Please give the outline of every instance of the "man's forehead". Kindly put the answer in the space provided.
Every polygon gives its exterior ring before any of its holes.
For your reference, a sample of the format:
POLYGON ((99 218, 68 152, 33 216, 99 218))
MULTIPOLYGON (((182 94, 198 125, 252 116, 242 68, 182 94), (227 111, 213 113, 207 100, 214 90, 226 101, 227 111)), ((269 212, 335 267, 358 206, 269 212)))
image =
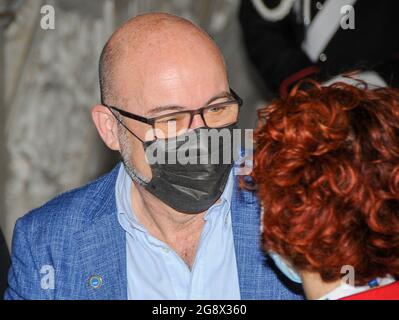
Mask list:
POLYGON ((190 108, 207 102, 207 100, 219 95, 224 92, 228 91, 227 76, 223 65, 218 62, 211 59, 189 56, 186 57, 182 56, 180 61, 171 59, 169 62, 158 58, 153 61, 145 61, 141 64, 125 65, 123 68, 121 63, 118 73, 117 71, 115 85, 118 89, 119 95, 126 97, 129 102, 129 108, 131 112, 149 113, 151 109, 161 106, 169 105, 178 106, 184 106, 190 108), (137 110, 138 107, 143 110, 137 110))

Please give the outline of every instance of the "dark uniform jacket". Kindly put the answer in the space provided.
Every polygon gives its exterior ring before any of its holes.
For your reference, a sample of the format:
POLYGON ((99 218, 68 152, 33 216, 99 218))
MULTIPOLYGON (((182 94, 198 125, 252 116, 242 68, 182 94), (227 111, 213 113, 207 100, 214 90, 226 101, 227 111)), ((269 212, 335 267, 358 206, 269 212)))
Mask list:
MULTIPOLYGON (((370 0, 358 0, 353 4, 354 12, 354 29, 339 27, 321 53, 317 61, 311 60, 302 47, 308 28, 314 21, 316 15, 327 8, 327 2, 337 0, 314 1, 296 0, 287 14, 281 19, 277 21, 267 21, 255 7, 252 0, 242 0, 239 15, 244 40, 249 57, 265 82, 274 94, 280 93, 284 95, 291 85, 303 77, 312 75, 318 80, 323 81, 339 74, 354 70, 375 70, 388 85, 399 87, 399 21, 398 17, 399 7, 399 1, 385 0, 374 1, 370 0), (311 5, 306 10, 304 7, 307 3, 311 5), (305 17, 304 12, 309 12, 307 16, 310 20, 305 17)), ((262 0, 269 9, 278 8, 282 1, 290 0, 262 0)))

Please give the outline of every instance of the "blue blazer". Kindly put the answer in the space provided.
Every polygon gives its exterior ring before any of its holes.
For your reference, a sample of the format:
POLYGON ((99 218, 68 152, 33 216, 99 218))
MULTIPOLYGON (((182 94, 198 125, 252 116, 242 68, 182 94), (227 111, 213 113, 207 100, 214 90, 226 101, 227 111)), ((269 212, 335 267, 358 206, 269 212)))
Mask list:
MULTIPOLYGON (((8 287, 5 294, 5 299, 127 299, 126 250, 125 232, 117 221, 115 194, 115 184, 120 164, 110 172, 85 186, 62 194, 40 207, 33 210, 17 221, 14 232, 12 248, 11 266, 8 277, 8 287), (96 289, 88 281, 95 275, 102 277, 102 285, 96 289), (54 281, 47 282, 53 274, 54 281)), ((251 192, 241 190, 235 182, 231 211, 240 289, 242 299, 302 299, 301 295, 295 294, 286 288, 265 261, 265 257, 260 248, 259 209, 256 198, 251 192)))

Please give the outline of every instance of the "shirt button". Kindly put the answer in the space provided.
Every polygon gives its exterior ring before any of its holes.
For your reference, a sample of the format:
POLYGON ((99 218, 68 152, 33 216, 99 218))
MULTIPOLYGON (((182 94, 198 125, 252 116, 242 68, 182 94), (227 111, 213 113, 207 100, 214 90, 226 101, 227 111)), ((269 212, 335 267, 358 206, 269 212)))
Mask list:
POLYGON ((164 247, 162 249, 164 253, 169 253, 170 251, 168 248, 164 247))
POLYGON ((319 57, 320 61, 323 62, 327 61, 327 55, 325 53, 321 53, 319 57))
POLYGON ((323 8, 323 4, 321 2, 317 2, 316 5, 316 7, 318 10, 322 10, 323 8))

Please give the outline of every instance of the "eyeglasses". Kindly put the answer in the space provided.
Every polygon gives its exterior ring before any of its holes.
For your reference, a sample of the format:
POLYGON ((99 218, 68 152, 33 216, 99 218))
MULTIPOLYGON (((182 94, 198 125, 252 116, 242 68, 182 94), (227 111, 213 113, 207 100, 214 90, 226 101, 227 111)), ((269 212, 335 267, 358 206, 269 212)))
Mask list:
POLYGON ((116 118, 129 132, 142 141, 142 139, 132 132, 112 111, 116 111, 123 116, 152 126, 155 138, 170 138, 175 137, 188 131, 192 124, 193 119, 195 115, 200 114, 206 128, 223 128, 238 122, 239 111, 244 101, 230 88, 230 93, 225 97, 219 98, 217 102, 195 110, 188 110, 175 112, 150 118, 143 117, 123 110, 119 108, 102 103, 105 106, 110 109, 112 113, 116 118))

